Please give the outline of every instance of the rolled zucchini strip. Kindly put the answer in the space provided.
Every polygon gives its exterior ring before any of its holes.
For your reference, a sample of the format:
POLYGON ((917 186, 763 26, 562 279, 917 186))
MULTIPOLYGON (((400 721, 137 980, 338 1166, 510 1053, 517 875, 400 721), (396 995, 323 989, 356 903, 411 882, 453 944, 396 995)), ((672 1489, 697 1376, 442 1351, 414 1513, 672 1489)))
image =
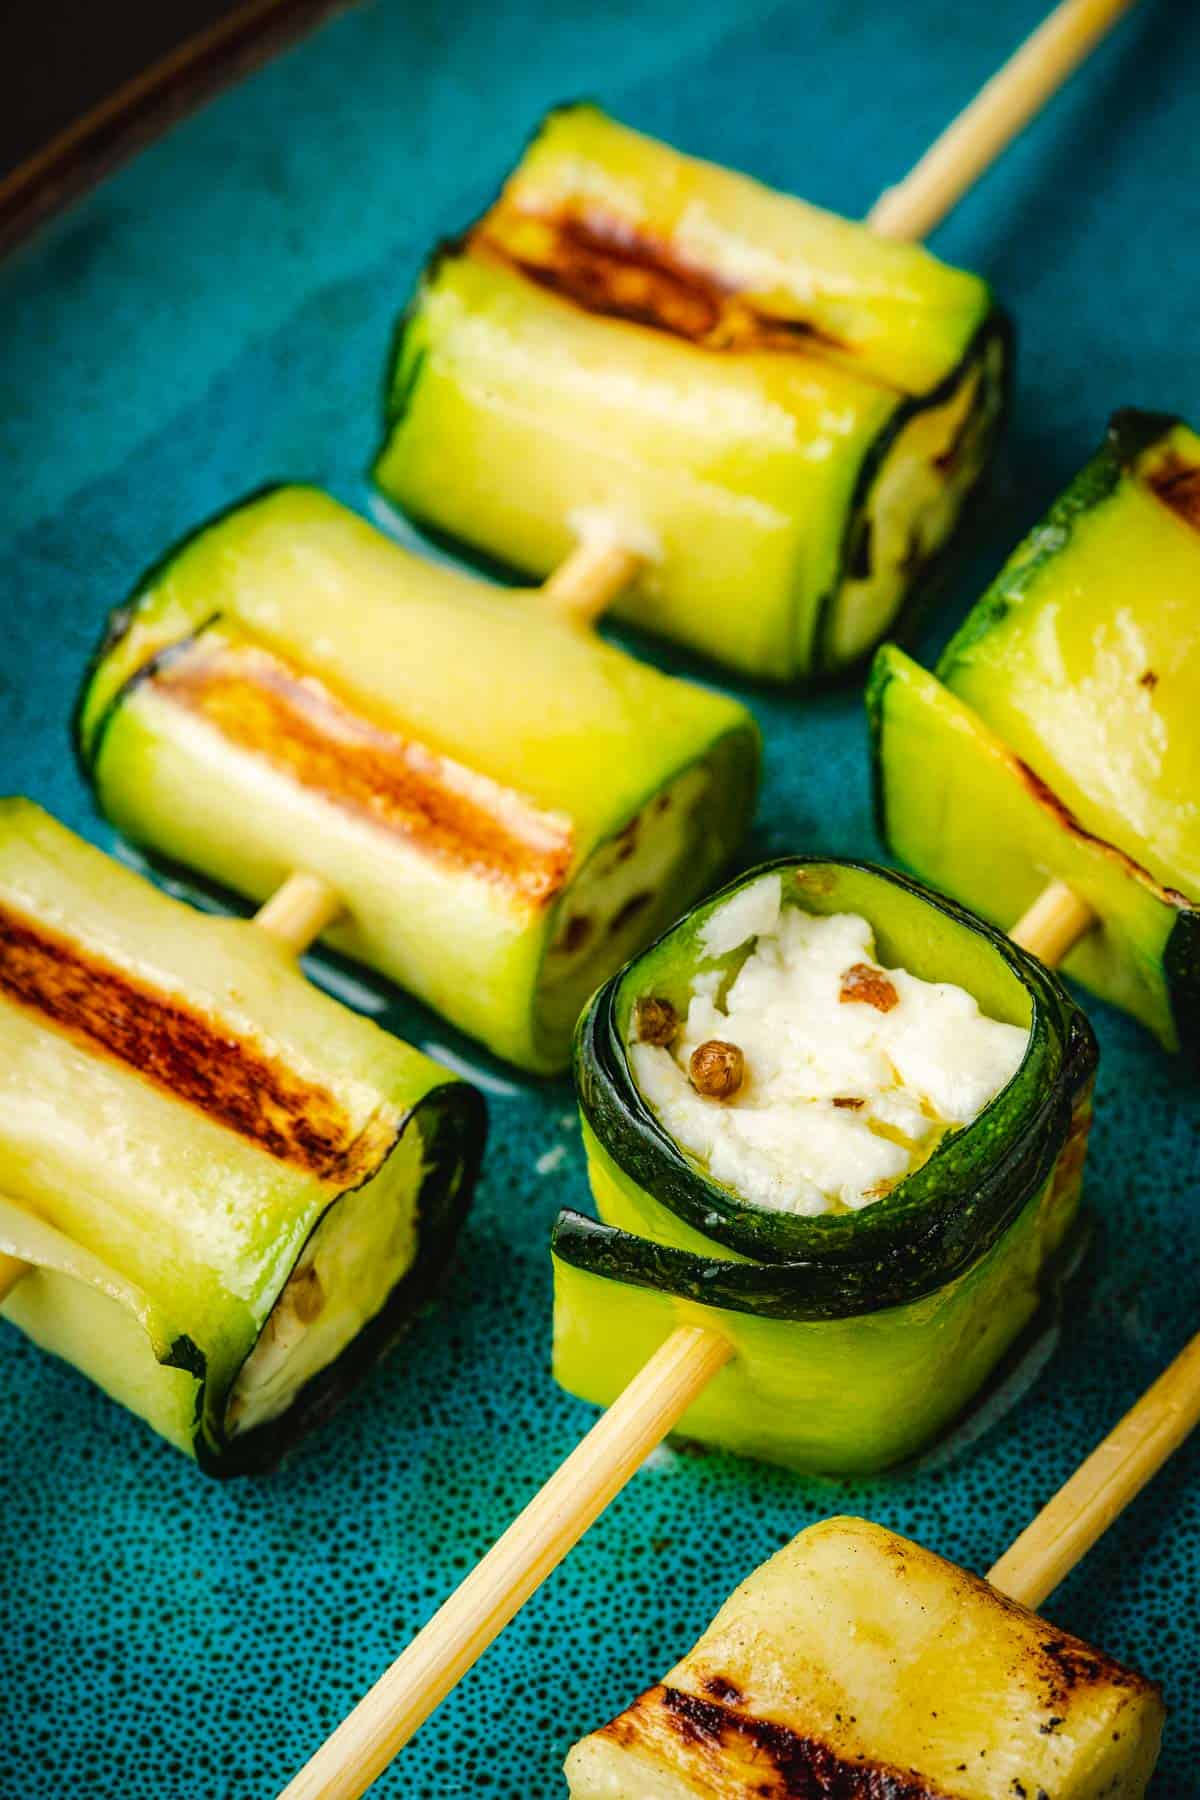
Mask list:
POLYGON ((949 537, 989 458, 1004 410, 1010 335, 985 283, 928 255, 624 128, 591 105, 552 111, 487 214, 431 261, 397 336, 385 441, 375 468, 380 487, 419 520, 540 579, 556 568, 581 533, 602 528, 646 556, 641 575, 616 604, 619 615, 752 675, 783 679, 829 675, 859 660, 894 623, 949 537))
POLYGON ((3 1166, 0 1250, 30 1266, 0 1306, 3 1316, 41 1346, 66 1359, 214 1475, 268 1468, 302 1431, 325 1415, 424 1303, 450 1255, 481 1156, 485 1122, 482 1096, 426 1057, 312 988, 283 948, 249 922, 199 915, 75 837, 30 801, 0 801, 0 1136, 3 1166))
POLYGON ((693 1800, 701 1794, 732 1800, 783 1800, 795 1795, 889 1796, 889 1800, 1020 1800, 1143 1800, 1157 1757, 1165 1712, 1155 1683, 1009 1600, 984 1581, 912 1542, 865 1520, 841 1516, 811 1526, 748 1577, 681 1662, 615 1718, 574 1745, 566 1764, 571 1800, 693 1800))
POLYGON ((298 866, 326 879, 346 908, 326 941, 414 992, 502 1057, 539 1072, 565 1067, 577 1013, 593 988, 715 881, 749 821, 758 782, 758 734, 749 712, 730 698, 656 672, 549 612, 532 593, 515 594, 411 555, 319 491, 286 487, 253 499, 194 536, 152 573, 112 625, 85 685, 78 717, 79 750, 103 810, 129 838, 258 901, 298 866))
POLYGON ((1016 552, 950 643, 934 676, 888 645, 879 652, 869 686, 881 835, 895 854, 924 878, 1000 925, 1011 925, 1050 878, 1061 880, 1091 907, 1099 923, 1064 961, 1065 971, 1145 1023, 1166 1047, 1200 1053, 1200 826, 1195 798, 1200 781, 1200 438, 1175 418, 1128 412, 1115 415, 1105 444, 1016 552))
MULTIPOLYGON (((953 1421, 1033 1316, 1054 1277, 1078 1203, 1097 1051, 1086 1019, 1047 970, 980 920, 899 875, 858 863, 795 859, 768 866, 702 905, 598 993, 579 1024, 577 1074, 592 1190, 601 1221, 562 1212, 554 1232, 556 1378, 573 1393, 606 1405, 678 1323, 702 1323, 727 1338, 734 1355, 681 1421, 683 1435, 804 1470, 842 1474, 877 1469, 915 1453, 953 1421), (753 1041, 742 1076, 750 1103, 725 1120, 709 1113, 707 1144, 677 1092, 647 1075, 642 1052, 660 1017, 693 1022, 730 1008, 725 1039, 753 1041), (870 926, 879 964, 858 953, 841 976, 836 1007, 780 957, 790 933, 815 939, 849 930, 870 926), (1006 1040, 997 1069, 1015 1071, 981 1110, 969 1079, 979 1033, 986 1065, 996 1033, 1006 1040), (801 1000, 792 1020, 769 1009, 784 984, 801 1000), (795 1137, 788 1108, 797 1097, 808 1108, 803 1137, 795 1137), (905 1092, 893 1091, 890 1067, 919 1068, 905 1092), (903 1043, 878 1023, 899 1001, 903 1043), (763 1026, 779 1035, 774 1069, 763 1026), (808 1161, 808 1183, 792 1182, 793 1168, 808 1161), (950 1095, 936 1107, 915 1089, 950 1095)), ((700 1044, 691 1052, 691 1081, 704 1094, 708 1073, 700 1044)))

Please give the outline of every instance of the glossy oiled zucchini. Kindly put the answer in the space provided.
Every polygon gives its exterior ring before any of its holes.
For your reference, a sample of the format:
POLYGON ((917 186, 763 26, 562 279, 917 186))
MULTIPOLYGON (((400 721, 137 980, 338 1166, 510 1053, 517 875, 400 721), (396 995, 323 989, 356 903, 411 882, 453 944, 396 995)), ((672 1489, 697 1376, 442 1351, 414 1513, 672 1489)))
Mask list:
POLYGON ((577 1012, 594 986, 713 882, 750 819, 757 780, 758 734, 747 709, 721 694, 661 674, 549 613, 532 594, 506 591, 411 555, 326 496, 311 489, 283 488, 252 500, 199 533, 158 568, 115 620, 86 685, 79 714, 80 751, 103 809, 128 836, 257 900, 298 866, 326 877, 346 904, 327 941, 405 985, 501 1055, 538 1071, 565 1066, 577 1012))
POLYGON ((985 283, 936 259, 626 129, 589 105, 552 112, 492 207, 460 241, 433 259, 398 336, 386 439, 375 469, 381 487, 419 519, 540 578, 561 560, 579 533, 601 525, 648 555, 644 573, 617 605, 622 616, 752 674, 784 679, 822 675, 854 662, 882 637, 951 531, 990 454, 1003 406, 1009 338, 985 283))
POLYGON ((834 1517, 806 1529, 741 1584, 690 1652, 656 1685, 574 1747, 565 1765, 572 1800, 818 1800, 1141 1800, 1155 1765, 1163 1723, 1162 1697, 1151 1681, 1009 1600, 972 1574, 873 1523, 834 1517))
POLYGON ((924 878, 1000 925, 1011 925, 1051 877, 1067 883, 1101 921, 1064 962, 1066 971, 1146 1023, 1168 1047, 1200 1048, 1200 810, 1200 438, 1175 419, 1125 412, 1116 416, 1104 446, 1014 555, 950 644, 933 676, 889 645, 877 657, 869 689, 881 831, 892 850, 924 878))
POLYGON ((398 1335, 443 1269, 469 1199, 485 1133, 481 1096, 424 1056, 314 990, 280 946, 249 922, 206 917, 160 893, 22 799, 0 801, 0 1251, 31 1266, 4 1300, 2 1315, 42 1346, 67 1359, 215 1475, 267 1467, 306 1425, 325 1416, 356 1375, 398 1335))
POLYGON ((959 985, 990 1018, 1028 1029, 1026 1053, 1012 1079, 970 1124, 946 1137, 923 1164, 865 1209, 811 1218, 746 1202, 668 1135, 634 1078, 629 1047, 635 1003, 652 994, 682 1012, 698 975, 732 976, 749 955, 752 939, 714 958, 708 922, 758 874, 703 905, 599 992, 579 1024, 577 1074, 593 1192, 602 1223, 564 1212, 555 1233, 555 1375, 570 1391, 606 1404, 681 1320, 704 1322, 728 1337, 736 1354, 682 1420, 683 1434, 804 1469, 844 1473, 881 1467, 915 1452, 954 1418, 1035 1312, 1077 1208, 1096 1051, 1086 1020, 1043 967, 973 916, 893 873, 852 863, 799 860, 777 864, 784 906, 819 915, 855 913, 871 923, 881 959, 925 981, 959 985))

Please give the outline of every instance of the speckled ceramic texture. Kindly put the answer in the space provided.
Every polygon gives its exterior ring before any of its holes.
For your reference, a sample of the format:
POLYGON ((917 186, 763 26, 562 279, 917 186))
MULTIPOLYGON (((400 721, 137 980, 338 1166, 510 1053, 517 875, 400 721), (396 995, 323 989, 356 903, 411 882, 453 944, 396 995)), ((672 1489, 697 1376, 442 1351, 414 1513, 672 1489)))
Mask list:
MULTIPOLYGON (((634 123, 850 213, 860 213, 1036 20, 1042 0, 974 8, 953 0, 826 0, 528 4, 378 3, 350 12, 154 146, 0 271, 0 453, 3 469, 2 789, 27 791, 93 839, 110 844, 71 765, 65 719, 99 621, 146 563, 196 522, 272 476, 313 478, 364 510, 388 332, 429 244, 478 208, 547 104, 588 91, 634 123)), ((549 1225, 558 1205, 588 1203, 569 1085, 512 1080, 421 1009, 366 982, 350 992, 407 1037, 466 1060, 490 1089, 493 1126, 484 1182, 444 1299, 338 1417, 269 1482, 216 1486, 72 1373, 0 1328, 4 1603, 0 1676, 0 1795, 17 1800, 268 1800, 578 1438, 593 1414, 551 1383, 549 1225)), ((1130 1022, 1096 1006, 1103 1063, 1087 1193, 1099 1222, 1089 1280, 1067 1311, 1063 1344, 1020 1403, 934 1465, 885 1480, 823 1485, 710 1453, 660 1452, 379 1785, 380 1795, 555 1800, 565 1749, 671 1665, 742 1575, 804 1524, 840 1508, 860 1511, 982 1570, 1200 1323, 1195 1214, 1200 1090, 1130 1022)), ((1177 0, 1148 1, 935 239, 939 251, 989 274, 1018 318, 1021 358, 1013 433, 973 544, 919 650, 928 656, 1009 547, 1090 451, 1116 404, 1200 412, 1195 300, 1200 263, 1194 72, 1200 65, 1200 11, 1177 0)), ((1200 1789, 1195 1597, 1200 1557, 1200 1441, 1185 1449, 1048 1606, 1052 1619, 1160 1676, 1172 1711, 1157 1800, 1200 1789)), ((860 695, 853 688, 812 699, 751 694, 767 739, 767 790, 751 852, 876 853, 860 695)))

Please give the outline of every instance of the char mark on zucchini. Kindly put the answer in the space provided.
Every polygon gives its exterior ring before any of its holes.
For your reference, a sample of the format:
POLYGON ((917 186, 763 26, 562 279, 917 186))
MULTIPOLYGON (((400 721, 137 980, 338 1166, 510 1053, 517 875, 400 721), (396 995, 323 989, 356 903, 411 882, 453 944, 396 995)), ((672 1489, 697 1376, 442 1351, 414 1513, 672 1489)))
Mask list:
POLYGON ((521 795, 362 714, 318 678, 255 643, 230 641, 215 631, 188 642, 161 659, 146 677, 154 693, 198 716, 235 747, 264 759, 272 768, 342 810, 403 839, 424 854, 506 891, 516 904, 535 912, 544 909, 564 886, 574 849, 570 819, 538 808, 521 795))
POLYGON ((1165 902, 1182 910, 1193 910, 1196 903, 1182 892, 1157 882, 1147 869, 1118 847, 1088 830, 1054 790, 1021 758, 1010 752, 1009 758, 1017 778, 1028 790, 1033 799, 1055 817, 1063 831, 1099 850, 1110 858, 1134 880, 1158 892, 1165 902))
POLYGON ((1186 459, 1174 450, 1168 450, 1148 477, 1148 484, 1152 492, 1181 519, 1195 529, 1200 530, 1200 466, 1186 459))
MULTIPOLYGON (((653 1749, 674 1738, 686 1757, 686 1773, 712 1785, 711 1793, 723 1796, 755 1796, 765 1800, 951 1800, 946 1791, 885 1763, 859 1757, 843 1758, 828 1742, 741 1711, 718 1699, 704 1699, 682 1689, 659 1683, 599 1733, 624 1747, 653 1749)), ((704 1683, 711 1693, 717 1684, 711 1679, 704 1683)))
POLYGON ((539 285, 593 313, 643 325, 713 351, 794 351, 810 349, 852 356, 853 349, 811 321, 770 316, 741 296, 735 285, 698 265, 680 258, 663 238, 638 231, 596 209, 552 215, 507 207, 503 201, 468 234, 467 247, 474 254, 506 263, 539 285))
POLYGON ((360 1130, 334 1094, 292 1071, 224 1023, 195 1010, 35 920, 0 905, 0 994, 65 1034, 116 1061, 278 1159, 345 1188, 355 1186, 378 1168, 395 1134, 395 1121, 378 1115, 360 1130))

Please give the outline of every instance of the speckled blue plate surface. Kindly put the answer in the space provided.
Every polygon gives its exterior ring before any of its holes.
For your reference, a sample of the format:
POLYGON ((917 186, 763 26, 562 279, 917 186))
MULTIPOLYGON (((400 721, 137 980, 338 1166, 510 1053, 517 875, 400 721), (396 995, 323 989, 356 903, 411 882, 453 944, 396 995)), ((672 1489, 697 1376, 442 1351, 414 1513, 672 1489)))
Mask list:
MULTIPOLYGON (((341 18, 158 143, 0 270, 0 437, 4 469, 0 788, 27 791, 87 835, 109 845, 69 760, 65 717, 102 615, 166 543, 268 476, 312 478, 363 510, 389 329, 429 244, 478 208, 547 104, 587 91, 635 124, 850 213, 861 213, 1037 19, 1042 0, 979 9, 950 0, 820 0, 533 4, 380 0, 341 18)), ((271 1797, 576 1440, 593 1415, 550 1381, 548 1227, 558 1205, 588 1202, 570 1087, 515 1081, 423 1011, 364 982, 346 994, 416 1041, 468 1062, 493 1096, 486 1176, 445 1299, 332 1423, 268 1483, 217 1486, 67 1370, 0 1329, 4 1606, 0 1668, 0 1794, 10 1800, 236 1800, 271 1797)), ((1019 1404, 930 1466, 881 1481, 821 1485, 710 1453, 661 1452, 380 1784, 380 1794, 553 1800, 566 1747, 676 1660, 741 1575, 805 1523, 837 1509, 858 1510, 983 1569, 1200 1322, 1196 1213, 1200 1087, 1123 1017, 1093 1007, 1104 1055, 1087 1193, 1099 1221, 1090 1280, 1068 1311, 1062 1346, 1019 1404)), ((1018 319, 1021 356, 1014 430, 972 550, 919 650, 928 656, 1011 544, 1090 451, 1118 403, 1200 413, 1200 194, 1195 161, 1200 8, 1149 0, 934 240, 940 252, 990 275, 1018 319)), ((1200 1754, 1194 1603, 1200 1560, 1200 1441, 1186 1448, 1048 1606, 1054 1619, 1161 1677, 1172 1713, 1156 1797, 1195 1795, 1200 1754)), ((876 854, 860 698, 853 689, 813 700, 750 695, 767 735, 768 782, 751 856, 796 849, 876 854)))

